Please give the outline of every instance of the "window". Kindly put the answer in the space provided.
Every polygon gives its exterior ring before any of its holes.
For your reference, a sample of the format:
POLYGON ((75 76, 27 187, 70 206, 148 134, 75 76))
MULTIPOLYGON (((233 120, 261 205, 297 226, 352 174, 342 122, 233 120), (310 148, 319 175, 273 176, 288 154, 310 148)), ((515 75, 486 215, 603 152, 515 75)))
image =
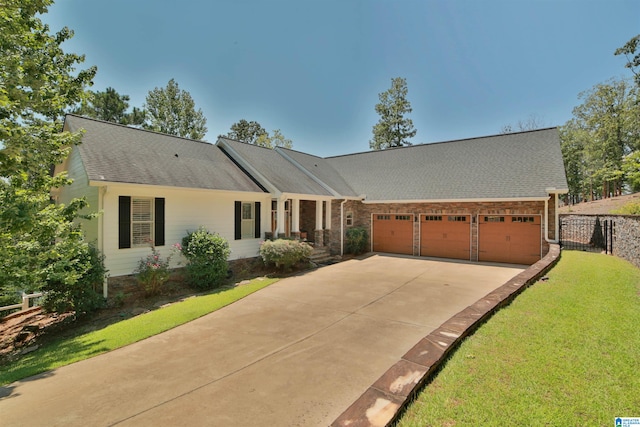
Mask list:
POLYGON ((395 218, 397 220, 406 221, 410 221, 414 218, 410 215, 396 215, 395 218))
POLYGON ((241 224, 242 231, 242 238, 254 238, 254 204, 252 203, 242 202, 242 226, 241 224))
POLYGON ((516 216, 512 217, 512 222, 527 223, 534 223, 535 221, 534 217, 522 216, 516 216))
POLYGON ((260 202, 249 202, 235 201, 235 213, 234 218, 235 225, 234 236, 235 240, 258 238, 261 238, 260 221, 260 202))
POLYGON ((467 217, 465 216, 448 216, 448 221, 451 222, 465 222, 467 221, 467 217))
POLYGON ((379 220, 390 220, 391 218, 391 216, 389 215, 376 215, 376 219, 379 220))
POLYGON ((425 221, 442 221, 442 216, 438 215, 426 215, 425 217, 425 221))
POLYGON ((132 247, 145 246, 154 241, 153 228, 153 199, 149 198, 131 198, 131 218, 132 240, 132 247))
POLYGON ((119 239, 119 249, 135 247, 147 246, 151 244, 155 246, 163 246, 165 243, 165 231, 164 227, 165 207, 165 198, 148 198, 125 196, 119 196, 119 213, 118 217, 119 239))
POLYGON ((350 211, 346 213, 346 226, 353 226, 353 212, 350 211))
POLYGON ((484 218, 484 222, 505 222, 505 217, 503 216, 485 216, 484 218))

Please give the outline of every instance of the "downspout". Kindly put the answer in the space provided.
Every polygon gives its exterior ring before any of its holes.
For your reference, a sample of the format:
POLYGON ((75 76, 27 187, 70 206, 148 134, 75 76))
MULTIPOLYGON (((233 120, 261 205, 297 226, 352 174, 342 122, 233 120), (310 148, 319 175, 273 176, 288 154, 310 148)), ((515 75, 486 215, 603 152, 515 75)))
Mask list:
MULTIPOLYGON (((102 186, 104 187, 99 187, 99 191, 98 210, 99 214, 98 219, 99 223, 98 226, 99 230, 98 232, 99 234, 98 239, 99 241, 98 248, 103 256, 104 254, 104 196, 107 191, 107 186, 102 186)), ((108 279, 106 274, 103 279, 103 296, 106 300, 108 297, 108 279)))
POLYGON ((345 199, 341 202, 340 207, 341 231, 340 235, 341 237, 341 251, 340 255, 343 256, 344 254, 344 204, 348 201, 345 199))
POLYGON ((554 218, 555 226, 554 239, 550 240, 548 237, 548 226, 549 222, 548 207, 548 198, 545 199, 545 226, 544 235, 545 241, 549 243, 556 244, 559 242, 559 225, 558 202, 558 193, 552 193, 554 196, 555 209, 554 212, 554 218))

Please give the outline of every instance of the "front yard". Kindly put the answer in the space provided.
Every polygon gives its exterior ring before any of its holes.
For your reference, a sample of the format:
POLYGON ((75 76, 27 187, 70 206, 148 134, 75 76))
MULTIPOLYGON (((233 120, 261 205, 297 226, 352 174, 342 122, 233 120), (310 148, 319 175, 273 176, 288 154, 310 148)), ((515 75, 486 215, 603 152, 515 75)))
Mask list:
POLYGON ((548 275, 548 281, 537 283, 522 294, 508 307, 500 311, 463 343, 433 380, 418 396, 396 425, 402 426, 525 425, 613 425, 615 416, 638 417, 640 412, 640 329, 637 322, 640 309, 640 270, 623 260, 607 255, 565 250, 559 263, 548 275))

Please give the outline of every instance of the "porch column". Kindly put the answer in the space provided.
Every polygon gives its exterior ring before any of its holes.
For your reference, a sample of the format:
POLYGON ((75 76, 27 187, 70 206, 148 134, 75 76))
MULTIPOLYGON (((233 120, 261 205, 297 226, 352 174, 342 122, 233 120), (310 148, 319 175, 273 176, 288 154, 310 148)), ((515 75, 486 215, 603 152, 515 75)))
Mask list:
POLYGON ((300 199, 292 199, 290 202, 290 206, 292 218, 291 231, 292 237, 296 239, 300 239, 299 219, 300 213, 300 199))
POLYGON ((285 217, 285 199, 280 197, 277 201, 277 210, 276 215, 277 223, 276 227, 277 229, 275 233, 274 232, 274 237, 281 238, 285 237, 286 230, 285 217))
POLYGON ((292 232, 298 232, 300 231, 299 227, 300 219, 300 200, 298 199, 293 199, 291 200, 292 228, 292 232))
POLYGON ((316 200, 316 209, 315 240, 315 244, 318 246, 324 246, 324 233, 322 224, 323 222, 323 200, 316 200))
POLYGON ((325 225, 323 242, 325 246, 330 246, 331 242, 331 221, 332 217, 331 212, 331 200, 327 200, 326 202, 325 217, 325 225))

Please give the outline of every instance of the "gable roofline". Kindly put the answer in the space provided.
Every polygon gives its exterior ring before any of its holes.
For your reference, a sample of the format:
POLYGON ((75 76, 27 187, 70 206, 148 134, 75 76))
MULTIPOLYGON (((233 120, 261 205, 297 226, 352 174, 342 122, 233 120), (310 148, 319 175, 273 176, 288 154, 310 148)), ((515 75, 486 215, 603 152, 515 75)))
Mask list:
POLYGON ((75 117, 81 119, 109 125, 123 128, 129 130, 149 133, 152 134, 160 135, 189 142, 210 145, 216 145, 212 143, 207 141, 188 138, 170 134, 151 130, 142 128, 135 127, 114 122, 111 122, 103 120, 80 115, 72 113, 65 113, 65 125, 66 123, 66 117, 69 116, 75 117))
POLYGON ((416 144, 405 146, 395 147, 379 150, 371 150, 326 157, 323 159, 332 159, 378 153, 389 152, 393 151, 406 150, 428 146, 433 146, 452 143, 486 139, 491 138, 501 137, 546 131, 553 130, 558 130, 558 126, 549 127, 525 131, 502 133, 473 137, 425 143, 416 144))
MULTIPOLYGON (((345 199, 360 200, 365 197, 350 197, 342 195, 316 176, 309 171, 298 162, 289 155, 280 147, 276 147, 275 151, 313 180, 324 188, 331 193, 335 198, 345 199)), ((324 160, 320 157, 297 151, 296 152, 310 156, 319 159, 324 160)))
MULTIPOLYGON (((241 143, 245 143, 244 142, 225 137, 219 137, 215 145, 219 147, 226 156, 230 159, 248 175, 254 182, 259 181, 258 185, 266 191, 280 197, 281 191, 263 175, 247 161, 235 150, 230 145, 225 143, 225 139, 241 143)), ((256 146, 256 147, 263 148, 263 147, 256 146)))
POLYGON ((183 188, 255 192, 265 192, 249 176, 226 156, 220 148, 210 142, 191 139, 81 116, 76 114, 66 114, 64 124, 64 131, 83 132, 81 143, 73 148, 79 153, 81 163, 90 181, 132 183, 143 185, 168 186, 183 188))

